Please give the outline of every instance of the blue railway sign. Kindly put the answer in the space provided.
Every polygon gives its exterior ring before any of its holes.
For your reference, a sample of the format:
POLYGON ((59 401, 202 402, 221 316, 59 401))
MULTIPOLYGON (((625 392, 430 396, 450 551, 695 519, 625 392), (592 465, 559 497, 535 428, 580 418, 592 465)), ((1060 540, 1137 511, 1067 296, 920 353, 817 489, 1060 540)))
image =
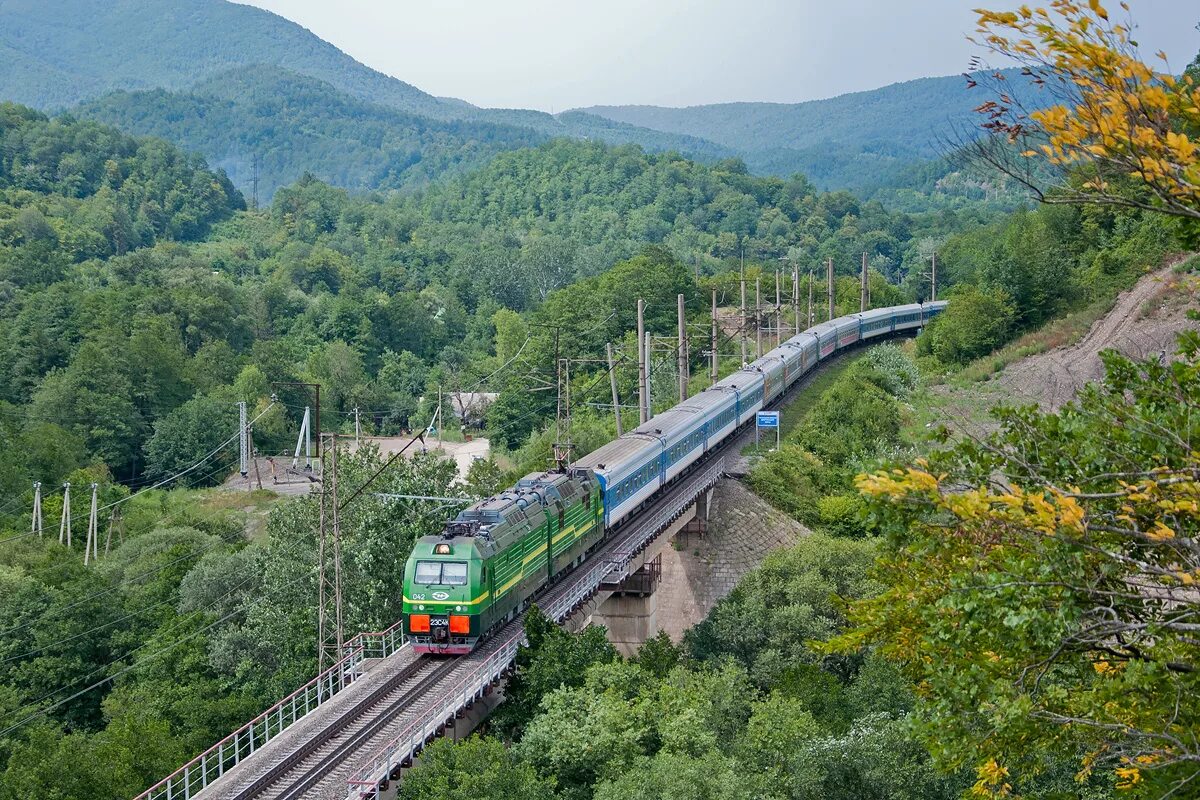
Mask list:
POLYGON ((776 411, 758 412, 756 422, 758 428, 778 428, 780 424, 780 413, 776 411))
POLYGON ((780 442, 780 412, 776 411, 760 411, 756 415, 755 443, 757 448, 759 444, 760 429, 774 429, 776 436, 776 444, 775 449, 778 449, 780 442))

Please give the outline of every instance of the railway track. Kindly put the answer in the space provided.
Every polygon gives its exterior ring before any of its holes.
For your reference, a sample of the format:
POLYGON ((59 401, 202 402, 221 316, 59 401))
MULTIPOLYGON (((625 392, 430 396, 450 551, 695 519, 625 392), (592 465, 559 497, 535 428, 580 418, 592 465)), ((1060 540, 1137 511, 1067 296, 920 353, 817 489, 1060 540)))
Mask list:
POLYGON ((248 783, 219 795, 230 800, 286 800, 314 796, 318 785, 337 773, 348 757, 361 748, 372 746, 377 738, 386 737, 394 721, 433 689, 437 683, 453 672, 457 659, 439 659, 411 654, 411 660, 391 678, 374 689, 324 727, 320 735, 298 746, 270 765, 248 783))

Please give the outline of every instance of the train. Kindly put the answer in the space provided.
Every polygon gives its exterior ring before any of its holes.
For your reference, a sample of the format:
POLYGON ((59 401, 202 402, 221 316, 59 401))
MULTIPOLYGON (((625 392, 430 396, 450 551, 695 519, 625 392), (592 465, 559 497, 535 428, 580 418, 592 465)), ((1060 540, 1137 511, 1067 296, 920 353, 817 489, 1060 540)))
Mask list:
POLYGON ((488 635, 516 617, 541 590, 582 561, 648 501, 723 442, 733 436, 823 360, 844 349, 872 338, 921 328, 946 308, 945 300, 871 310, 827 321, 805 330, 695 396, 659 414, 637 428, 592 451, 563 472, 532 473, 504 492, 469 505, 438 534, 419 538, 405 565, 402 605, 403 631, 417 653, 467 655, 488 635))

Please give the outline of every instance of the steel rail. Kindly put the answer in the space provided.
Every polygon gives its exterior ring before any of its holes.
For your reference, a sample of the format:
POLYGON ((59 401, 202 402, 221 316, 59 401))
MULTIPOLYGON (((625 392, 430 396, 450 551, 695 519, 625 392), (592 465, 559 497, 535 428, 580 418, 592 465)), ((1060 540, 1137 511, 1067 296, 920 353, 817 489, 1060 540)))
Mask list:
POLYGON ((345 715, 336 729, 326 729, 322 736, 305 744, 277 767, 235 796, 235 800, 248 800, 262 795, 276 800, 295 800, 302 797, 350 755, 360 749, 374 736, 394 720, 398 714, 425 695, 456 667, 454 661, 439 661, 429 658, 421 658, 408 669, 386 685, 386 689, 374 692, 369 700, 359 703, 352 714, 345 715), (320 753, 321 749, 340 738, 330 752, 320 753), (415 679, 415 685, 405 687, 415 679), (291 773, 300 772, 292 779, 291 773))

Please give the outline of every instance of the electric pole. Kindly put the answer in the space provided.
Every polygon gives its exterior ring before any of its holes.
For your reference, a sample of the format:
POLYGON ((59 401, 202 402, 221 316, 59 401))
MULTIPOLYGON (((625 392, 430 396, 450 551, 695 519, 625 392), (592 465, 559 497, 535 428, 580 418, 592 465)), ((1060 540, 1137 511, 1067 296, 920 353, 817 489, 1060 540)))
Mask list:
POLYGON ((648 376, 647 349, 644 320, 644 300, 639 298, 637 302, 637 333, 639 398, 639 416, 640 424, 647 422, 649 418, 648 376))
POLYGON ((832 257, 827 259, 827 285, 828 307, 828 320, 833 320, 835 311, 835 289, 832 257))
POLYGON ((743 263, 740 279, 740 291, 741 297, 740 302, 741 320, 740 333, 741 355, 741 362, 744 366, 747 362, 747 337, 748 323, 746 301, 746 286, 743 263))
POLYGON ((98 560, 98 539, 97 520, 98 484, 94 482, 90 485, 91 491, 91 498, 87 536, 85 546, 84 566, 88 565, 91 560, 98 560))
POLYGON ((246 479, 248 475, 248 436, 247 413, 247 405, 245 401, 240 401, 237 403, 239 414, 239 472, 243 479, 246 479))
POLYGON ((794 266, 792 274, 792 299, 794 314, 794 333, 798 335, 801 331, 800 322, 799 289, 799 270, 798 266, 794 266))
POLYGON ((808 327, 813 327, 815 322, 813 305, 814 297, 814 271, 810 269, 808 285, 807 317, 808 327))
POLYGON ((41 482, 33 482, 34 491, 33 508, 31 519, 31 533, 36 532, 41 539, 43 532, 42 503, 41 490, 41 482))
POLYGON ((553 446, 553 458, 556 470, 564 472, 569 468, 570 460, 570 452, 572 448, 571 434, 570 387, 569 359, 563 357, 559 360, 558 377, 558 407, 559 411, 556 417, 556 436, 553 446), (562 435, 565 431, 565 443, 562 435))
POLYGON ((762 337, 761 314, 761 275, 756 279, 755 288, 756 292, 755 297, 755 318, 756 340, 756 359, 762 357, 762 337))
POLYGON ((646 381, 646 420, 648 421, 653 417, 652 396, 652 379, 653 375, 652 371, 653 365, 652 359, 653 355, 652 342, 653 338, 652 334, 648 333, 646 335, 645 347, 646 381))
POLYGON ((612 343, 606 343, 606 353, 615 419, 617 437, 623 436, 623 429, 621 415, 621 409, 613 360, 612 343))
POLYGON ((355 428, 355 444, 356 450, 360 445, 361 431, 360 410, 357 406, 354 408, 355 428))
POLYGON ((711 322, 711 380, 712 384, 716 383, 718 379, 718 331, 717 308, 717 293, 715 288, 712 293, 711 322))
POLYGON ((862 255, 861 274, 860 299, 860 313, 866 311, 868 307, 868 301, 867 296, 868 288, 868 278, 867 255, 865 250, 862 255))
POLYGON ((337 481, 337 434, 330 434, 330 459, 328 475, 323 468, 319 506, 318 539, 318 585, 319 589, 318 608, 318 675, 340 661, 344 644, 339 504, 337 481))
POLYGON ((937 272, 936 251, 931 254, 931 267, 929 271, 919 273, 920 276, 929 278, 930 282, 930 301, 936 301, 936 280, 937 272))
POLYGON ((677 294, 678 351, 677 355, 679 382, 679 401, 684 403, 688 398, 688 350, 686 333, 685 302, 684 294, 677 294))
POLYGON ((781 317, 781 274, 779 270, 775 271, 775 307, 774 311, 775 325, 775 344, 776 348, 780 347, 782 326, 781 317))
POLYGON ((70 496, 70 482, 63 483, 63 503, 62 516, 60 522, 60 527, 59 544, 65 544, 69 549, 71 546, 71 519, 70 496))

